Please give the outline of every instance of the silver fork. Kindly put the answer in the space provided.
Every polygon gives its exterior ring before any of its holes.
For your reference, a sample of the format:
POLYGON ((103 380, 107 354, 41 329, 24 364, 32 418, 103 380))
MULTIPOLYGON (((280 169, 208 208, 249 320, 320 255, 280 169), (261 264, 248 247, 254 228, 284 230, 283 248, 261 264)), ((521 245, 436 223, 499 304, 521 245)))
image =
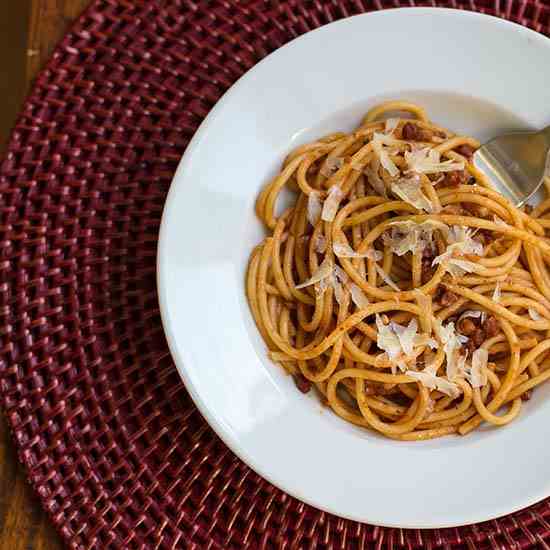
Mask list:
POLYGON ((545 175, 550 175, 550 125, 539 132, 521 132, 502 135, 493 139, 480 147, 473 156, 473 163, 480 171, 484 173, 499 191, 518 207, 524 205, 536 192, 543 182, 545 175))

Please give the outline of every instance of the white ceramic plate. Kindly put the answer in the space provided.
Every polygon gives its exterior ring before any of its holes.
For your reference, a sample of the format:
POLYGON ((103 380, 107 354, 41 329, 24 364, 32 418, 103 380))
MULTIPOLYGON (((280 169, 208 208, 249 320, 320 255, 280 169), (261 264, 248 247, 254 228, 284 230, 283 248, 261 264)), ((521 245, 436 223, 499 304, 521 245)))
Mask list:
POLYGON ((550 387, 537 390, 517 421, 502 429, 486 428, 464 438, 451 437, 424 443, 393 442, 348 424, 320 405, 316 397, 299 394, 290 378, 266 359, 265 347, 253 323, 244 294, 245 269, 250 251, 261 239, 263 231, 253 212, 258 192, 293 147, 330 131, 351 129, 370 106, 386 98, 402 98, 422 103, 437 123, 484 140, 503 130, 550 124, 550 40, 524 28, 489 16, 444 9, 407 8, 357 16, 325 26, 294 40, 259 63, 230 89, 206 118, 187 149, 176 174, 165 206, 159 244, 158 283, 163 323, 173 357, 186 386, 200 411, 225 443, 254 470, 281 489, 303 501, 340 516, 380 525, 421 528, 467 524, 507 514, 550 495, 550 447, 545 440, 550 418, 550 387))

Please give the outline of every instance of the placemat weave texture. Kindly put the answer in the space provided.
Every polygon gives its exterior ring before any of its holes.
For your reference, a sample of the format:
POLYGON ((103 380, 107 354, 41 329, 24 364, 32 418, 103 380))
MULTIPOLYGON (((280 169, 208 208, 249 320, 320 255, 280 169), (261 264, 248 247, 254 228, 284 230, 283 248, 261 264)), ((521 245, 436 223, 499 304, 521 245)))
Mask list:
POLYGON ((399 6, 434 5, 471 9, 511 19, 543 33, 550 34, 550 0, 427 2, 372 0, 210 0, 95 0, 58 47, 47 68, 41 73, 17 123, 0 171, 0 393, 19 454, 34 488, 69 549, 157 549, 320 548, 465 549, 550 548, 550 500, 500 520, 463 528, 426 531, 378 528, 341 519, 316 510, 280 492, 249 469, 224 446, 196 410, 179 379, 164 338, 158 308, 155 276, 156 246, 163 204, 177 163, 202 119, 234 81, 264 56, 299 35, 328 22, 365 11, 399 6))

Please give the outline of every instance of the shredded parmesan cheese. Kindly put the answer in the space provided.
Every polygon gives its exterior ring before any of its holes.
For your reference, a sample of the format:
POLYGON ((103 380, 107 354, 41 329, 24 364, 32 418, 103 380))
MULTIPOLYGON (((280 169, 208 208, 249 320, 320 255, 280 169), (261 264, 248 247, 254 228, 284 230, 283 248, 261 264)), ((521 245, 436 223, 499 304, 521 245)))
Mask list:
POLYGON ((353 302, 359 309, 363 309, 367 307, 370 303, 369 299, 360 287, 353 282, 350 286, 351 297, 353 302))
POLYGON ((433 323, 434 331, 438 339, 444 346, 443 348, 446 356, 446 374, 448 379, 452 381, 463 372, 465 361, 465 356, 460 353, 462 344, 468 341, 468 338, 456 332, 453 321, 444 326, 439 319, 434 318, 433 323))
POLYGON ((318 296, 322 296, 326 290, 330 287, 333 287, 333 274, 331 273, 330 275, 320 281, 319 282, 315 287, 316 295, 318 296))
POLYGON ((473 388, 477 388, 485 386, 488 380, 486 371, 488 359, 488 351, 482 347, 473 352, 471 366, 467 378, 473 388))
POLYGON ((476 272, 479 266, 475 263, 470 261, 452 258, 443 263, 444 264, 447 272, 454 278, 463 276, 466 273, 476 272))
POLYGON ((416 335, 417 337, 417 329, 418 327, 416 319, 412 318, 407 327, 403 327, 397 323, 391 322, 392 329, 398 337, 403 353, 407 356, 412 356, 415 340, 416 335))
POLYGON ((377 339, 377 346, 385 352, 391 364, 392 372, 395 372, 395 367, 399 368, 402 372, 406 370, 406 363, 407 359, 414 359, 414 347, 417 334, 417 320, 412 318, 407 327, 405 327, 394 322, 390 322, 386 325, 382 320, 380 316, 376 314, 376 324, 378 332, 377 339))
POLYGON ((382 268, 382 267, 375 263, 375 267, 378 274, 385 283, 393 289, 397 291, 400 291, 400 289, 391 278, 382 268))
POLYGON ((462 226, 452 226, 447 235, 448 244, 444 253, 438 256, 433 261, 431 265, 444 264, 446 269, 453 277, 457 277, 461 276, 465 273, 475 272, 479 270, 478 264, 467 260, 458 259, 459 257, 468 254, 482 256, 484 252, 482 244, 472 238, 474 233, 469 228, 462 226))
POLYGON ((418 381, 427 388, 431 390, 437 390, 451 397, 457 398, 461 391, 459 386, 443 377, 438 377, 435 372, 435 370, 431 365, 426 367, 423 371, 406 370, 405 374, 418 381))
POLYGON ((346 243, 333 243, 333 251, 336 256, 344 258, 368 258, 377 261, 383 259, 383 254, 379 251, 373 249, 369 249, 363 253, 359 253, 355 251, 346 243))
POLYGON ((340 266, 336 265, 334 267, 334 274, 341 283, 346 284, 348 283, 349 279, 349 278, 347 274, 340 266))
POLYGON ((463 170, 465 166, 464 162, 456 162, 451 159, 445 161, 441 161, 441 156, 438 150, 428 147, 424 147, 424 148, 408 152, 405 152, 405 159, 409 167, 409 171, 418 173, 431 174, 442 172, 446 172, 459 170, 463 170))
POLYGON ((377 156, 383 168, 393 177, 398 176, 400 172, 399 169, 391 159, 388 151, 384 145, 398 145, 401 143, 390 136, 374 132, 372 142, 373 150, 377 156))
POLYGON ((434 350, 438 348, 438 344, 436 340, 430 337, 425 336, 427 335, 418 335, 422 337, 422 338, 423 339, 419 338, 415 341, 417 345, 426 345, 432 350, 434 350))
POLYGON ((332 175, 336 172, 342 167, 344 163, 344 159, 339 157, 330 157, 329 155, 320 170, 320 172, 323 176, 328 177, 332 175))
POLYGON ((383 259, 383 253, 377 250, 370 248, 365 252, 365 257, 371 260, 376 261, 383 259))
POLYGON ((318 232, 316 239, 314 243, 314 248, 316 252, 321 253, 319 254, 325 253, 326 249, 327 243, 326 237, 322 234, 318 232))
POLYGON ((314 191, 309 194, 308 198, 307 209, 307 217, 309 222, 313 227, 317 224, 320 218, 322 209, 322 204, 319 197, 319 192, 314 191))
POLYGON ((483 246, 480 242, 473 239, 475 232, 476 231, 464 226, 452 226, 449 231, 447 238, 450 246, 455 247, 453 250, 460 250, 462 254, 474 254, 479 256, 483 256, 483 246))
POLYGON ((411 221, 400 221, 390 223, 391 229, 391 237, 384 233, 383 238, 384 244, 389 247, 397 256, 402 256, 408 252, 417 253, 431 246, 433 242, 433 231, 437 229, 441 230, 446 234, 449 229, 447 225, 441 222, 428 220, 422 223, 418 223, 411 221))
POLYGON ((346 292, 345 288, 349 282, 349 278, 346 272, 339 266, 335 265, 333 270, 333 274, 330 279, 332 285, 334 289, 336 301, 341 305, 343 301, 346 292))
POLYGON ((388 118, 385 122, 385 133, 390 135, 393 134, 399 123, 399 119, 397 118, 388 118))
POLYGON ((312 274, 311 278, 300 284, 295 287, 296 289, 300 289, 320 282, 328 277, 332 274, 333 270, 333 264, 330 258, 327 255, 316 271, 312 274))
POLYGON ((538 311, 533 308, 528 308, 528 313, 530 317, 533 321, 538 321, 543 320, 543 318, 538 312, 538 311))
POLYGON ((435 211, 432 203, 424 194, 421 188, 420 178, 416 175, 409 178, 401 178, 396 182, 392 183, 391 188, 392 191, 397 197, 418 209, 431 213, 435 211))
POLYGON ((403 231, 399 228, 391 228, 391 236, 385 233, 383 235, 383 241, 385 245, 389 247, 392 252, 399 256, 403 256, 408 252, 416 253, 423 249, 422 245, 419 241, 419 235, 417 231, 403 231))
POLYGON ((321 219, 324 221, 333 221, 335 217, 341 200, 343 196, 343 194, 339 186, 333 185, 329 190, 327 198, 324 202, 321 214, 321 219))
POLYGON ((385 184, 378 172, 379 164, 378 162, 373 166, 367 166, 363 172, 366 177, 368 182, 377 194, 387 199, 387 193, 385 184))
POLYGON ((386 325, 378 314, 375 315, 377 330, 377 344, 380 349, 386 352, 386 353, 391 363, 396 363, 402 352, 401 344, 397 335, 393 329, 396 323, 386 325))

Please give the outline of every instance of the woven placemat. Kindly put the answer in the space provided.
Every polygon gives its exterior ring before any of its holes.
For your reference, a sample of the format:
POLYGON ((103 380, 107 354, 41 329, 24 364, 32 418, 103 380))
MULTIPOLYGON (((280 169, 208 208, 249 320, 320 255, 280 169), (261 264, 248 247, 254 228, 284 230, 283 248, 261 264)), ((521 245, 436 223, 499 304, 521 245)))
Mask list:
MULTIPOLYGON (((550 500, 497 521, 462 528, 421 531, 379 528, 340 519, 300 503, 267 483, 233 455, 213 433, 189 399, 170 357, 159 317, 155 281, 156 244, 163 205, 175 168, 192 134, 223 92, 258 60, 296 36, 331 21, 365 11, 401 5, 398 0, 263 1, 96 0, 60 44, 46 69, 41 73, 17 123, 0 174, 0 335, 0 392, 19 455, 29 479, 60 534, 70 548, 164 549, 303 548, 550 548, 550 500)), ((550 30, 550 1, 430 2, 503 16, 547 34, 550 30)))

